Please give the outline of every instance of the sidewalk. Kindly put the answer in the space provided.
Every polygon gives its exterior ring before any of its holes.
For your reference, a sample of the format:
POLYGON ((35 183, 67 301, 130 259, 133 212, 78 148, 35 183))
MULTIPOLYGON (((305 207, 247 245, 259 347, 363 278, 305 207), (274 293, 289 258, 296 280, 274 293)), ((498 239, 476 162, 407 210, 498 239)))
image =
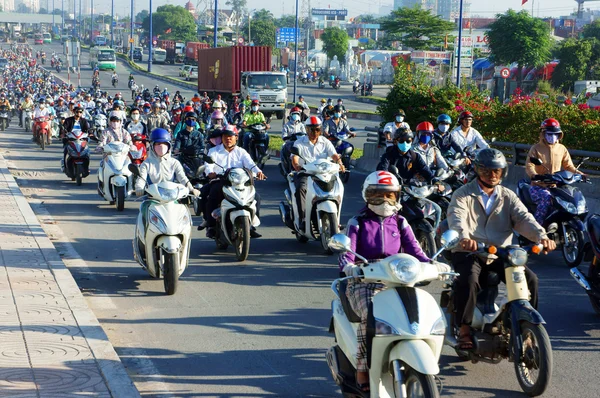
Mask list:
POLYGON ((0 154, 0 397, 55 397, 82 396, 128 398, 140 396, 124 367, 95 316, 88 306, 70 272, 65 266, 53 245, 44 232, 31 208, 8 170, 4 159, 0 154))

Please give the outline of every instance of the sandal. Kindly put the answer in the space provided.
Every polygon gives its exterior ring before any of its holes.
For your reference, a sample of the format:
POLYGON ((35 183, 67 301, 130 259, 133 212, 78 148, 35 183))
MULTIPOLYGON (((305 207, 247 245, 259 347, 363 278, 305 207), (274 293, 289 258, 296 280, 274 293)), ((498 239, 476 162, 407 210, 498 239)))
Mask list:
POLYGON ((459 337, 457 344, 457 348, 462 351, 467 351, 472 350, 474 346, 473 343, 470 333, 466 333, 464 334, 460 334, 459 337))

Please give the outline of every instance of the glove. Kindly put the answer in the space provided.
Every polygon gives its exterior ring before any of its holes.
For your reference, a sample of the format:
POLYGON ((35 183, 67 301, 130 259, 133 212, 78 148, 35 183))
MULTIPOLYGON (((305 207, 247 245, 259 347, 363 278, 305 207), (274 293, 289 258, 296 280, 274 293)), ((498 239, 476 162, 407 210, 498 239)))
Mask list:
POLYGON ((349 263, 343 268, 343 272, 349 277, 352 277, 357 278, 363 275, 361 268, 355 265, 356 264, 349 263))
MULTIPOLYGON (((431 263, 435 266, 436 266, 438 273, 441 273, 452 272, 452 268, 448 265, 440 262, 435 261, 431 263)), ((440 275, 439 278, 441 280, 447 279, 449 277, 446 275, 440 275)))
POLYGON ((193 188, 195 189, 190 190, 190 192, 193 196, 198 197, 200 197, 201 192, 200 191, 200 190, 193 188))
POLYGON ((135 192, 137 197, 140 197, 144 195, 145 191, 144 189, 136 189, 135 192))

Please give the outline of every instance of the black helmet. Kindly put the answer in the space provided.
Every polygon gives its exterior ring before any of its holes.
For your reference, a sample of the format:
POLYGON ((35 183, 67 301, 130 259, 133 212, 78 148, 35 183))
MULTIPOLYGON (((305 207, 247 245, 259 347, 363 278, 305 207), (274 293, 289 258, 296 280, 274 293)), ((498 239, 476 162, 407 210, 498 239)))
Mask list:
POLYGON ((333 109, 334 109, 334 112, 342 112, 343 110, 343 108, 339 105, 335 105, 333 109))
POLYGON ((197 117, 196 113, 194 112, 187 112, 185 115, 185 119, 189 118, 193 118, 196 119, 197 117))
POLYGON ((474 160, 475 170, 477 173, 477 168, 481 167, 489 169, 501 169, 503 170, 501 178, 505 178, 507 174, 508 170, 508 165, 506 159, 504 155, 500 150, 492 148, 486 148, 479 151, 476 156, 474 160))
POLYGON ((393 139, 396 140, 403 141, 405 142, 409 140, 412 141, 414 140, 414 134, 410 129, 400 128, 399 127, 394 134, 393 139))

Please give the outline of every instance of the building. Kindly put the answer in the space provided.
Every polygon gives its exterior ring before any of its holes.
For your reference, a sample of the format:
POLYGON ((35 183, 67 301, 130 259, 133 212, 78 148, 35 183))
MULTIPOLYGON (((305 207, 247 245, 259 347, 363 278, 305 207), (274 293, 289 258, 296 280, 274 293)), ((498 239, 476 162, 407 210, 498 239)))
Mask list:
POLYGON ((2 6, 2 10, 5 12, 14 12, 15 10, 15 0, 0 0, 0 5, 2 6))
MULTIPOLYGON (((438 15, 442 18, 449 21, 454 21, 459 18, 460 8, 460 0, 394 0, 394 10, 404 7, 412 8, 417 5, 424 9, 428 9, 434 14, 438 15)), ((468 18, 470 15, 470 0, 465 0, 463 3, 463 18, 468 18)))

